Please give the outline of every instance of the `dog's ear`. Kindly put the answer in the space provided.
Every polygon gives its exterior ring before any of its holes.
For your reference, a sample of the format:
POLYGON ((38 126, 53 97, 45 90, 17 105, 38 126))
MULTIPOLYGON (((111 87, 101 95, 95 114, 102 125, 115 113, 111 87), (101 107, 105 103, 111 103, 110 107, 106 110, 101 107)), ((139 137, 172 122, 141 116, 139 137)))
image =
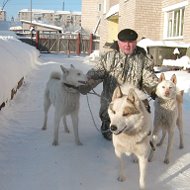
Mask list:
POLYGON ((130 88, 132 89, 129 89, 128 96, 127 95, 127 100, 128 100, 133 103, 137 102, 139 99, 134 89, 130 88))
POLYGON ((67 69, 62 65, 60 65, 61 69, 64 74, 67 74, 68 73, 68 69, 67 69))
POLYGON ((159 80, 160 83, 162 81, 165 80, 165 76, 164 73, 161 73, 159 80))
POLYGON ((70 67, 74 69, 75 68, 73 64, 71 64, 70 67))
POLYGON ((170 80, 175 84, 177 83, 177 78, 175 74, 173 74, 170 80))
POLYGON ((116 99, 116 98, 120 98, 124 95, 123 94, 121 90, 121 88, 119 85, 117 88, 116 86, 116 90, 115 88, 112 98, 112 101, 116 99))

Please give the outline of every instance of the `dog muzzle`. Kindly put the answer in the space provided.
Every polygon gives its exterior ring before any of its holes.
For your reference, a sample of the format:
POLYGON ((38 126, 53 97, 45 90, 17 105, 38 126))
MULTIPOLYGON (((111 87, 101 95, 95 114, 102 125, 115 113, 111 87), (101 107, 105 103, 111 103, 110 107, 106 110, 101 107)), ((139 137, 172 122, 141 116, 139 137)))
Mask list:
POLYGON ((127 130, 129 130, 128 126, 126 126, 119 130, 118 129, 116 125, 111 125, 110 128, 110 130, 113 134, 118 135, 126 131, 127 130))

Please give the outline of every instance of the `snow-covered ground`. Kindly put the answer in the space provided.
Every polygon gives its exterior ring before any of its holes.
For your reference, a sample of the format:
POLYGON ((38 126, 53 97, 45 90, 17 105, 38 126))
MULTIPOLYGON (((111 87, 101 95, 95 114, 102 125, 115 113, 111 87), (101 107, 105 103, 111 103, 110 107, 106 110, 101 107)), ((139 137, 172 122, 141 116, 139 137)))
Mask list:
MULTIPOLYGON (((111 190, 127 190, 138 190, 138 165, 133 163, 129 157, 126 157, 126 166, 127 180, 122 183, 117 181, 117 162, 112 143, 105 140, 95 126, 92 120, 87 101, 87 97, 81 95, 81 104, 79 118, 79 133, 83 146, 75 146, 72 128, 70 134, 65 134, 62 126, 60 129, 60 144, 56 147, 52 146, 53 134, 53 106, 49 111, 48 128, 46 132, 41 130, 43 119, 43 92, 50 73, 55 70, 60 71, 60 63, 69 68, 71 63, 85 72, 93 65, 88 63, 88 57, 72 56, 68 58, 62 54, 45 54, 40 56, 40 61, 35 59, 31 62, 35 65, 30 72, 27 72, 24 85, 18 91, 14 99, 7 104, 7 106, 0 111, 0 189, 5 190, 111 190)), ((178 149, 179 137, 176 129, 172 160, 169 165, 164 164, 163 161, 166 148, 166 142, 156 153, 153 162, 148 164, 147 175, 147 184, 149 190, 158 190, 162 189, 167 190, 190 190, 189 180, 190 182, 190 130, 189 126, 190 120, 190 74, 185 71, 175 71, 178 81, 178 87, 185 90, 183 111, 184 113, 184 135, 185 147, 182 151, 178 149)), ((99 106, 99 97, 92 95, 88 95, 90 106, 91 107, 98 129, 100 125, 100 120, 98 116, 99 106)), ((14 64, 19 67, 18 72, 24 70, 26 64, 30 64, 30 59, 21 58, 25 55, 26 45, 24 44, 21 50, 21 57, 17 59, 11 58, 12 68, 14 64)), ((7 51, 0 51, 1 60, 0 65, 2 69, 4 64, 8 67, 4 54, 8 51, 16 51, 19 55, 19 50, 10 47, 7 51)), ((174 73, 174 71, 165 72, 167 79, 174 73)), ((102 87, 100 84, 95 90, 100 94, 102 87)), ((6 89, 6 86, 0 83, 0 89, 6 89)), ((4 73, 0 68, 0 78, 4 73)), ((12 77, 7 77, 7 81, 12 80, 12 77)), ((69 126, 72 124, 68 117, 69 126)))
POLYGON ((10 99, 11 95, 10 91, 14 88, 15 90, 17 86, 22 77, 24 77, 34 68, 38 61, 38 58, 40 54, 35 48, 24 43, 17 39, 13 32, 1 31, 0 32, 0 60, 1 58, 0 65, 0 104, 10 99))

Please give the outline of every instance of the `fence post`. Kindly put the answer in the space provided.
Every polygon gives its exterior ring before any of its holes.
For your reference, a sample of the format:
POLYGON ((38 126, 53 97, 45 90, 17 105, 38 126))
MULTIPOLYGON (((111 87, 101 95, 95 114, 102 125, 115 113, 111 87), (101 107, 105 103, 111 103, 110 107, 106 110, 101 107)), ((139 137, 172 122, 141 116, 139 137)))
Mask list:
POLYGON ((67 48, 67 54, 69 58, 70 56, 70 39, 67 39, 67 46, 66 50, 67 48))
POLYGON ((39 31, 36 31, 36 49, 39 49, 39 31))
POLYGON ((80 46, 81 38, 80 40, 81 36, 80 38, 80 33, 78 33, 77 38, 77 45, 76 43, 77 48, 76 46, 76 51, 77 55, 80 55, 81 51, 80 46))
POLYGON ((89 45, 89 54, 91 54, 93 50, 93 34, 91 32, 90 36, 89 45))

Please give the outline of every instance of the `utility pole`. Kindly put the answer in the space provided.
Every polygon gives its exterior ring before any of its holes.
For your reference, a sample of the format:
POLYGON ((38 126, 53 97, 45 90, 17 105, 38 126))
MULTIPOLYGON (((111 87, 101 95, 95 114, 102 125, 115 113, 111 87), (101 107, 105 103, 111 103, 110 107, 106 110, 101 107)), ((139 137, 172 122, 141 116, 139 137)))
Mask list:
POLYGON ((64 4, 65 6, 64 0, 63 0, 62 9, 63 12, 64 10, 64 4))
POLYGON ((30 0, 30 15, 31 27, 32 25, 32 0, 30 0))
POLYGON ((33 45, 33 32, 32 19, 32 0, 30 0, 30 20, 31 24, 30 25, 31 39, 31 45, 33 45))

